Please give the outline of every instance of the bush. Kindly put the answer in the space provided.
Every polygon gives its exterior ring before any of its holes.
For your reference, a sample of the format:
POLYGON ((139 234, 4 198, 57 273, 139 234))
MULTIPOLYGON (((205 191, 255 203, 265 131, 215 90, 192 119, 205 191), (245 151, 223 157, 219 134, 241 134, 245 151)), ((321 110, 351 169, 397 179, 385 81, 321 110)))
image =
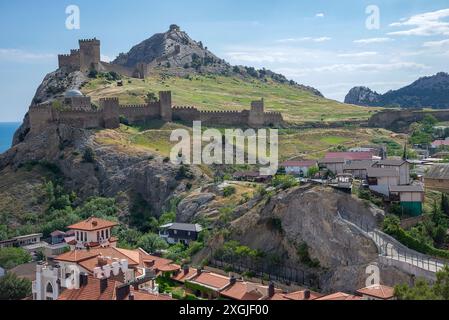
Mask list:
POLYGON ((273 178, 272 182, 272 186, 278 188, 285 190, 299 185, 298 180, 297 182, 296 178, 291 175, 277 175, 273 178))
POLYGON ((83 157, 83 161, 87 163, 94 163, 95 161, 95 155, 93 149, 89 147, 88 147, 84 150, 83 157))
POLYGON ((223 196, 225 197, 229 197, 234 194, 236 193, 236 188, 233 186, 226 186, 223 190, 223 196))
POLYGON ((32 292, 32 285, 30 280, 18 278, 15 274, 8 272, 4 277, 0 278, 0 300, 20 300, 25 298, 31 296, 32 292))
POLYGON ((300 261, 307 266, 311 268, 317 268, 321 265, 317 259, 313 259, 310 257, 308 244, 304 242, 299 245, 297 252, 300 261))
POLYGON ((25 250, 21 248, 17 248, 9 247, 7 248, 1 248, 0 251, 0 266, 6 269, 11 269, 18 265, 30 262, 31 260, 31 255, 25 250))
POLYGON ((150 254, 155 252, 159 250, 166 249, 168 248, 168 243, 167 245, 166 241, 161 238, 156 234, 152 233, 150 233, 142 236, 139 240, 137 244, 137 245, 150 254))

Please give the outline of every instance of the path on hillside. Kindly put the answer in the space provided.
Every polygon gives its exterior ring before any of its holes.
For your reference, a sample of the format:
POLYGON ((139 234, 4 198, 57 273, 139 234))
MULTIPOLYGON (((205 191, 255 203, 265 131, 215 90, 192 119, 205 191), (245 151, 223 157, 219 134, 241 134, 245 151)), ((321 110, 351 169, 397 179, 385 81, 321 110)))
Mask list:
MULTIPOLYGON (((418 268, 433 273, 435 273, 442 269, 448 263, 415 251, 405 246, 390 236, 375 228, 367 228, 358 225, 342 217, 339 211, 338 213, 339 219, 349 224, 357 229, 375 243, 378 249, 379 256, 400 263, 395 265, 399 267, 404 263, 410 267, 418 268)), ((411 269, 403 271, 408 271, 411 269)))

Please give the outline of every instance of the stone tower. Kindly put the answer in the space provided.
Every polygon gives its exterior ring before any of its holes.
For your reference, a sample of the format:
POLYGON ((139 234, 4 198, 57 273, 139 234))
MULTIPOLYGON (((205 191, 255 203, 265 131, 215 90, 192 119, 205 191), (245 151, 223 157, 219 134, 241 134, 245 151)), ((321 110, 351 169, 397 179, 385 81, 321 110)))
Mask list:
POLYGON ((252 127, 259 127, 263 126, 265 122, 264 107, 264 100, 262 99, 260 100, 251 102, 251 109, 249 115, 249 122, 248 124, 252 127))
POLYGON ((102 98, 104 99, 100 99, 100 106, 102 109, 104 124, 104 128, 111 129, 118 128, 120 124, 119 105, 119 99, 117 98, 102 98))
POLYGON ((160 93, 159 91, 160 109, 161 119, 167 122, 171 122, 172 120, 172 106, 171 91, 161 91, 160 93))
POLYGON ((95 38, 93 39, 87 39, 79 40, 79 44, 80 50, 79 54, 80 60, 80 72, 88 72, 91 70, 99 70, 100 58, 100 41, 95 38))

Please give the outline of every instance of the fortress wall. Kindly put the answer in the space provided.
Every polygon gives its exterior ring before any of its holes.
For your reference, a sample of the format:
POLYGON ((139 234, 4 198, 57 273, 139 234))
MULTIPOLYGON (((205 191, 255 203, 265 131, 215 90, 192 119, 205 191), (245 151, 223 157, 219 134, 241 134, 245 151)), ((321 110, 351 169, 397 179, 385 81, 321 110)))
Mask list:
POLYGON ((132 68, 128 68, 124 66, 113 64, 105 62, 101 62, 100 65, 100 71, 103 72, 109 72, 113 71, 121 75, 129 77, 133 77, 134 75, 133 69, 132 68))
POLYGON ((47 104, 43 105, 34 106, 30 107, 28 114, 29 114, 30 128, 31 131, 36 133, 42 130, 52 122, 54 121, 53 112, 51 105, 47 104))
POLYGON ((197 120, 200 120, 200 114, 199 110, 194 107, 174 107, 172 108, 173 116, 173 120, 177 120, 185 122, 190 123, 197 120))
POLYGON ((368 126, 373 127, 377 127, 396 130, 400 131, 407 128, 411 123, 423 120, 426 115, 432 115, 440 121, 449 121, 449 110, 437 110, 433 111, 413 110, 387 110, 375 114, 371 117, 369 121, 368 126))
POLYGON ((71 107, 75 109, 84 108, 90 108, 91 106, 91 98, 89 97, 76 97, 70 99, 71 103, 71 107))
POLYGON ((249 112, 247 111, 200 111, 200 120, 206 125, 228 125, 232 126, 239 125, 245 126, 248 125, 248 116, 249 112))
POLYGON ((62 54, 58 55, 58 62, 59 68, 63 67, 67 67, 72 68, 78 70, 80 67, 80 54, 79 50, 71 50, 71 54, 62 54))
POLYGON ((275 112, 267 112, 265 113, 264 114, 264 125, 268 126, 271 125, 276 125, 274 126, 280 125, 284 122, 281 113, 275 112))
POLYGON ((121 116, 123 116, 131 123, 145 122, 147 120, 156 119, 160 118, 160 106, 159 102, 155 102, 144 105, 121 105, 119 111, 121 116))
POLYGON ((71 110, 66 111, 59 111, 55 112, 55 120, 59 123, 81 128, 88 129, 100 128, 104 126, 103 119, 102 111, 71 110))

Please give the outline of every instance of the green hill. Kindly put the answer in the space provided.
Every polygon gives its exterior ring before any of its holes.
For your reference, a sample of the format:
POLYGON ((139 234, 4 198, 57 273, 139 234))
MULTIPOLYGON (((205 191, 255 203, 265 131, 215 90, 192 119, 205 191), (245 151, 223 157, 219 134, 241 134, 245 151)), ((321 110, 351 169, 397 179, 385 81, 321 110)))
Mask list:
POLYGON ((91 96, 94 102, 103 97, 119 97, 122 104, 139 104, 144 103, 146 95, 150 92, 156 93, 161 90, 171 90, 173 95, 173 104, 180 106, 194 106, 202 110, 237 110, 248 109, 252 100, 264 98, 266 102, 266 110, 271 111, 280 111, 288 122, 297 124, 307 122, 354 120, 366 120, 379 109, 373 108, 369 109, 362 107, 346 104, 320 97, 311 92, 286 83, 279 83, 270 79, 262 80, 230 76, 208 75, 197 75, 182 77, 171 76, 160 73, 145 79, 123 78, 123 86, 117 86, 116 81, 109 81, 102 77, 93 79, 82 87, 83 93, 91 96))

